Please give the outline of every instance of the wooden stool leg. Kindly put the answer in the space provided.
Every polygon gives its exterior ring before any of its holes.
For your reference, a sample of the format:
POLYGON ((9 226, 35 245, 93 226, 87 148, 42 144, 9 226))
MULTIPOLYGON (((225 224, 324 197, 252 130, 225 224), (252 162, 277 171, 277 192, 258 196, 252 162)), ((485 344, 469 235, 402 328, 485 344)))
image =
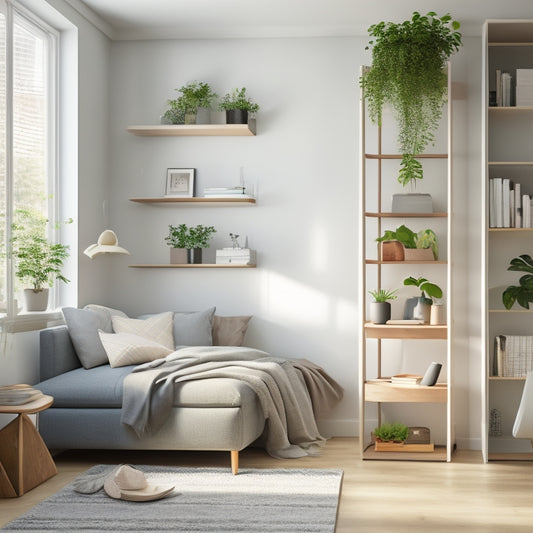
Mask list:
POLYGON ((237 450, 231 450, 230 455, 231 453, 231 469, 233 474, 237 476, 239 465, 239 451, 237 450))

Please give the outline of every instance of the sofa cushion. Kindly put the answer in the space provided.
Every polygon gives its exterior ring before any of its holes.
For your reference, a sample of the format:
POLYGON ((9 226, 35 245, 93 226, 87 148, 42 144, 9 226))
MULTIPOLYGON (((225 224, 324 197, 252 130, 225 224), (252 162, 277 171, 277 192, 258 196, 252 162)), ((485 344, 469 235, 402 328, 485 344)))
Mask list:
POLYGON ((108 333, 100 331, 99 335, 112 368, 149 362, 166 356, 173 352, 173 350, 153 340, 130 333, 108 333))
MULTIPOLYGON (((55 398, 52 408, 120 408, 122 404, 123 383, 125 378, 135 366, 127 366, 116 368, 112 368, 107 364, 87 370, 82 368, 76 369, 44 381, 34 387, 55 398)), ((182 407, 232 407, 239 406, 255 397, 255 393, 243 382, 229 378, 212 378, 207 379, 184 381, 175 385, 175 394, 174 405, 182 407)))
POLYGON ((138 319, 121 317, 116 316, 112 317, 112 324, 114 333, 128 333, 143 337, 164 346, 172 351, 174 350, 173 323, 173 312, 165 312, 142 320, 138 319))
POLYGON ((223 316, 215 315, 213 319, 213 345, 218 346, 242 346, 251 316, 223 316))

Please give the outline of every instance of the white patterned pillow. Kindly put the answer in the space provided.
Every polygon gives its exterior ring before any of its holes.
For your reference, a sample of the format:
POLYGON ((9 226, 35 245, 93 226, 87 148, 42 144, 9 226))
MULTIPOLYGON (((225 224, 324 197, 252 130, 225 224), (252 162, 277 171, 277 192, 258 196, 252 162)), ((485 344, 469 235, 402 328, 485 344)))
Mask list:
POLYGON ((114 333, 130 333, 151 340, 168 348, 174 351, 173 322, 173 312, 165 312, 146 319, 135 319, 116 316, 111 317, 114 333))
POLYGON ((109 360, 111 367, 118 367, 143 363, 164 357, 174 351, 154 341, 131 333, 106 333, 100 330, 99 335, 101 341, 109 360))

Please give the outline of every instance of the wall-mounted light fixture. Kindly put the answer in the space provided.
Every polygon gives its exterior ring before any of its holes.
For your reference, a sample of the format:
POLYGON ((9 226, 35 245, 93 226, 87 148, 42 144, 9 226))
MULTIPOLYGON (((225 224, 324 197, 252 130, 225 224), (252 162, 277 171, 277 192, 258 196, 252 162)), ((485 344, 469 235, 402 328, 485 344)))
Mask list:
POLYGON ((84 250, 84 254, 92 259, 94 256, 105 253, 130 254, 127 250, 119 246, 118 245, 118 239, 115 233, 111 230, 105 230, 100 235, 96 244, 91 245, 84 250))

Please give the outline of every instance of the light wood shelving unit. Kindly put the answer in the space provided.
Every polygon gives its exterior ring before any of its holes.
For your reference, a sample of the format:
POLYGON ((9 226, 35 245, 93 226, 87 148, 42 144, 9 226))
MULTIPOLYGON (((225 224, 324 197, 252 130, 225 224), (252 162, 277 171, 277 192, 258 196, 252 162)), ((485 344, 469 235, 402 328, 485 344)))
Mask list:
MULTIPOLYGON (((379 325, 367 321, 368 290, 382 287, 395 288, 385 284, 391 271, 407 266, 419 267, 423 271, 445 268, 447 303, 447 324, 450 324, 451 264, 449 260, 427 261, 385 261, 369 257, 366 244, 382 234, 382 223, 405 223, 406 218, 422 224, 424 220, 444 219, 445 233, 438 238, 441 243, 445 242, 449 258, 451 247, 450 231, 451 171, 451 160, 449 156, 451 144, 451 102, 448 103, 447 142, 447 153, 421 154, 419 158, 426 161, 443 162, 446 166, 447 183, 444 188, 446 210, 428 213, 392 213, 382 209, 385 170, 381 166, 388 161, 402 159, 400 154, 382 153, 382 129, 371 125, 372 130, 366 128, 367 115, 365 102, 362 96, 360 114, 360 229, 359 235, 361 266, 359 289, 359 305, 362 315, 359 332, 359 442, 361 458, 375 460, 451 461, 455 441, 452 415, 452 402, 453 366, 451 344, 452 327, 448 325, 379 325), (373 417, 377 416, 377 425, 382 424, 382 411, 388 405, 397 404, 404 413, 416 405, 441 404, 445 419, 435 422, 443 429, 445 442, 436 443, 433 452, 375 452, 371 437, 373 417), (434 387, 400 385, 392 384, 388 378, 382 376, 384 360, 395 355, 389 355, 390 344, 409 343, 409 349, 419 342, 446 342, 444 365, 440 381, 434 387), (367 145, 370 135, 376 135, 377 150, 367 151, 367 145), (367 168, 369 164, 375 165, 372 176, 373 181, 372 188, 367 185, 367 168), (377 286, 368 286, 369 268, 377 282, 377 286), (371 202, 373 209, 366 208, 371 202), (442 382, 443 374, 447 379, 442 382), (377 201, 377 209, 373 207, 377 201)), ((424 180, 432 180, 426 169, 424 180)), ((418 357, 415 347, 413 357, 418 357)), ((402 421, 388 419, 383 421, 402 421)), ((450 94, 450 82, 448 88, 450 94)))
POLYGON ((520 273, 513 273, 515 280, 510 282, 509 273, 505 270, 512 258, 524 253, 531 253, 530 237, 533 228, 494 228, 489 225, 489 179, 493 177, 507 177, 519 183, 526 194, 533 194, 533 180, 530 175, 533 165, 529 140, 533 134, 533 106, 515 106, 489 107, 489 91, 495 90, 495 72, 497 68, 510 73, 516 82, 516 68, 533 68, 533 21, 494 20, 485 22, 483 37, 483 94, 482 99, 485 111, 483 118, 483 149, 484 170, 481 184, 485 201, 483 219, 484 235, 482 263, 485 292, 483 299, 484 375, 482 397, 483 418, 482 423, 482 453, 484 461, 519 460, 533 460, 533 450, 528 439, 514 439, 511 433, 526 377, 500 377, 491 375, 495 336, 503 334, 529 335, 533 324, 533 313, 516 305, 510 310, 503 309, 500 286, 517 284, 520 273), (491 428, 491 411, 500 415, 501 426, 491 428), (500 308, 494 308, 494 297, 490 297, 492 291, 496 291, 500 308))

